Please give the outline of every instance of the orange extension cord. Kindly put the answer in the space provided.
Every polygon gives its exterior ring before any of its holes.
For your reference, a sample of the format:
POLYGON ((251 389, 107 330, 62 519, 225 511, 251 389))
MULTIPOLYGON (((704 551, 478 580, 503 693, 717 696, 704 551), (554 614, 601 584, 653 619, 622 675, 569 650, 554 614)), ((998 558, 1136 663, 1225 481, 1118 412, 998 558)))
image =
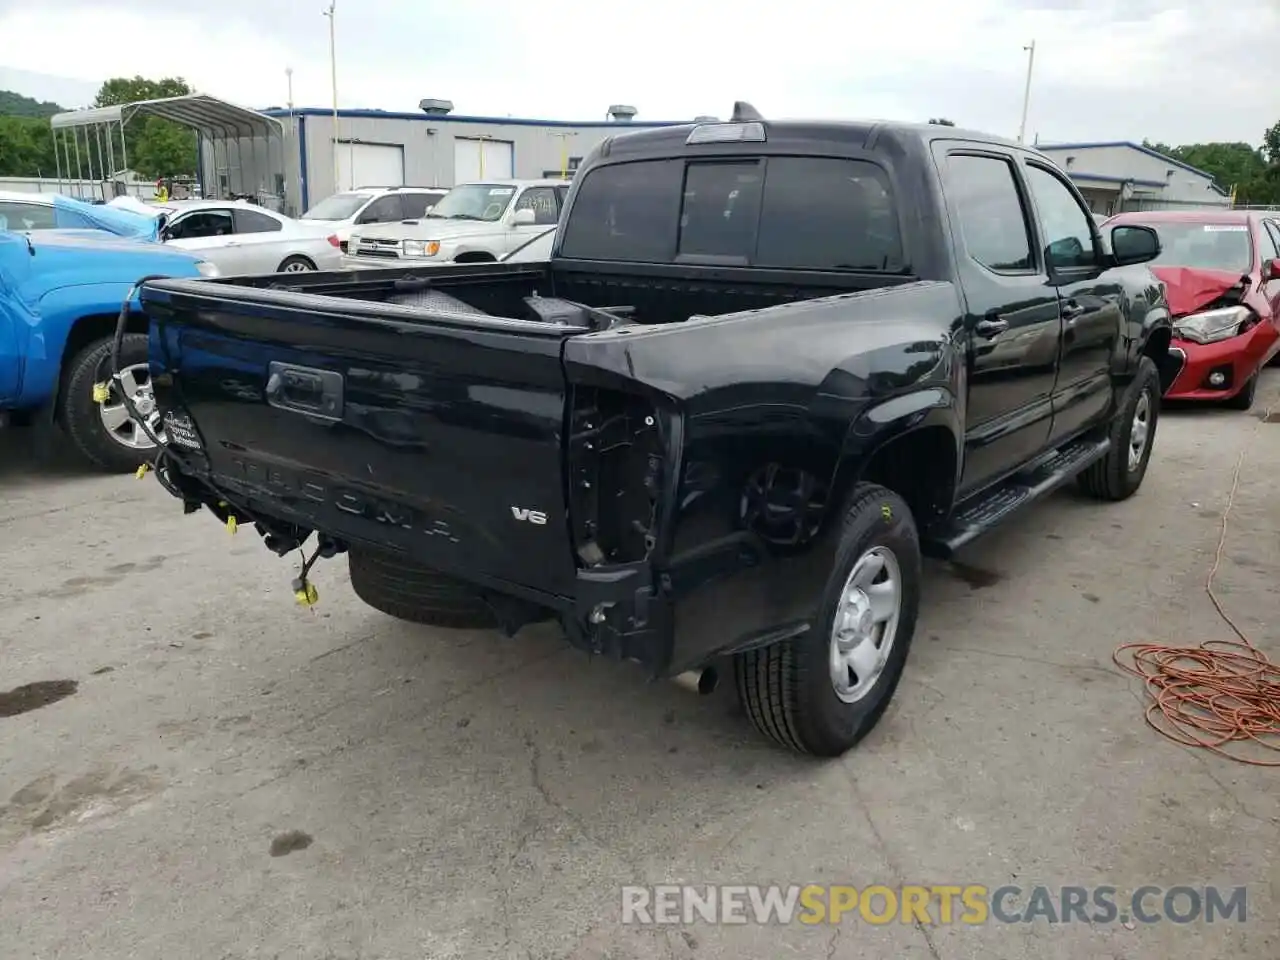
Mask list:
MULTIPOLYGON (((1150 702, 1145 712, 1146 723, 1166 737, 1183 745, 1206 748, 1238 762, 1257 766, 1280 767, 1280 759, 1267 759, 1267 753, 1280 754, 1280 668, 1258 649, 1227 613, 1212 587, 1223 556, 1229 517, 1239 485, 1241 469, 1250 444, 1246 442, 1237 459, 1228 500, 1221 519, 1220 537, 1205 588, 1218 613, 1239 641, 1207 641, 1196 647, 1180 647, 1149 643, 1131 643, 1120 646, 1112 656, 1118 667, 1143 680, 1150 702), (1127 651, 1129 663, 1121 661, 1127 651)), ((1269 408, 1250 435, 1272 416, 1269 408)))

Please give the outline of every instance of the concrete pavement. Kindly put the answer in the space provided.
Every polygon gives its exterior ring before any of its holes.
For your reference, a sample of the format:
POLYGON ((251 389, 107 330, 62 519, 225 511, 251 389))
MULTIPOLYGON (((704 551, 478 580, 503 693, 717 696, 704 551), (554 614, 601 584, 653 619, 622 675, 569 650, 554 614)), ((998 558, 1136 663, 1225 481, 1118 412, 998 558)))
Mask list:
POLYGON ((615 958, 825 958, 1271 960, 1280 955, 1280 819, 1275 770, 1245 767, 1168 743, 1144 726, 1140 686, 1112 666, 1111 651, 1132 639, 1185 643, 1229 636, 1203 591, 1238 450, 1249 444, 1218 583, 1233 618, 1280 661, 1280 422, 1261 424, 1257 414, 1280 399, 1280 373, 1268 371, 1253 415, 1210 409, 1165 411, 1145 487, 1128 503, 1103 507, 1065 491, 967 551, 960 566, 930 565, 923 613, 905 678, 889 713, 863 746, 838 762, 805 761, 768 745, 749 728, 727 686, 707 699, 643 680, 633 667, 585 659, 540 627, 511 640, 482 633, 436 633, 386 618, 353 598, 341 560, 318 564, 319 606, 299 609, 288 586, 297 564, 270 556, 250 530, 231 538, 207 513, 189 517, 156 485, 30 460, 16 434, 0 437, 0 691, 39 681, 50 704, 0 719, 0 955, 10 958, 615 958), (621 885, 669 882, 1036 885, 1249 885, 1246 923, 901 925, 620 927, 621 885))

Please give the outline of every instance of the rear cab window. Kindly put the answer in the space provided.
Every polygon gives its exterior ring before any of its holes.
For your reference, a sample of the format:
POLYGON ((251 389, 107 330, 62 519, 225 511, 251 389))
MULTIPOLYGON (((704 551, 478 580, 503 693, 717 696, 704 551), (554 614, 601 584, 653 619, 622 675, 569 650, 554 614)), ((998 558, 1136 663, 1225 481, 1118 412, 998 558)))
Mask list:
POLYGON ((562 256, 581 259, 802 269, 901 272, 906 266, 898 212, 887 172, 876 163, 862 160, 808 156, 769 156, 756 158, 710 159, 691 158, 633 161, 602 166, 587 172, 565 226, 562 256))

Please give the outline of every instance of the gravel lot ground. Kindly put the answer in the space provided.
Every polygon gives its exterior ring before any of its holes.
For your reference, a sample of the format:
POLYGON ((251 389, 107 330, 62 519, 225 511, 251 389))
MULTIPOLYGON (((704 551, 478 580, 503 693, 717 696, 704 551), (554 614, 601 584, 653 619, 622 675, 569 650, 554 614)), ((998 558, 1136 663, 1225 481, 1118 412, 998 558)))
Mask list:
POLYGON ((388 619, 354 600, 342 560, 319 565, 320 606, 304 611, 290 597, 293 564, 271 557, 248 530, 231 539, 207 514, 187 518, 158 485, 32 461, 20 433, 0 437, 0 690, 36 681, 74 681, 79 687, 59 702, 0 720, 0 953, 7 958, 745 958, 1121 958, 1274 960, 1280 953, 1280 819, 1275 771, 1239 765, 1165 742, 1143 724, 1139 686, 1112 667, 1113 648, 1134 639, 1182 643, 1229 636, 1203 591, 1239 449, 1248 446, 1217 588, 1237 621, 1279 661, 1280 423, 1262 424, 1261 410, 1280 401, 1280 373, 1269 372, 1253 415, 1206 409, 1165 412, 1147 484, 1131 502, 1101 508, 1066 491, 969 550, 960 566, 931 565, 916 646, 894 705, 865 745, 839 762, 807 762, 769 746, 746 725, 728 689, 703 699, 570 651, 545 629, 509 641, 489 634, 433 633, 388 619), (1247 921, 1242 923, 905 925, 620 927, 621 884, 675 882, 1092 885, 1248 884, 1247 921))

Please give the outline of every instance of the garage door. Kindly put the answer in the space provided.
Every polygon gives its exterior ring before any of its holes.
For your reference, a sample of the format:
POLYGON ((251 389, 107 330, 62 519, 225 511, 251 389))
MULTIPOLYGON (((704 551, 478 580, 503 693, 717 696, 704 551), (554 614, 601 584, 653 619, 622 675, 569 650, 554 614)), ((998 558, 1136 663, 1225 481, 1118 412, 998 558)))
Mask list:
POLYGON ((337 146, 338 152, 339 190, 347 190, 365 186, 391 187, 404 185, 404 148, 400 145, 345 143, 340 141, 337 146))
POLYGON ((514 144, 508 141, 460 138, 455 141, 455 165, 454 184, 459 184, 484 179, 508 179, 513 177, 513 166, 514 144))

